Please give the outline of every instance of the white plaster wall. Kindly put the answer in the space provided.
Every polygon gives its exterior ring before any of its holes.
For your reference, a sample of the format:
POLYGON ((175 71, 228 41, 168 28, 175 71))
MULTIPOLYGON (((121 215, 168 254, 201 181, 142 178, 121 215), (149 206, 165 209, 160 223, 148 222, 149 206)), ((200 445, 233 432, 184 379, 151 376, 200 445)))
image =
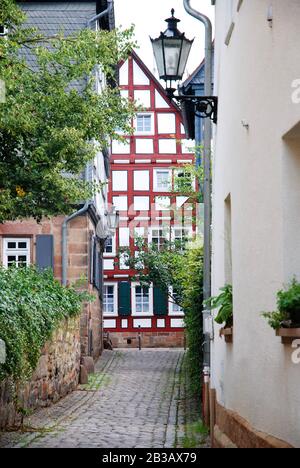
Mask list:
POLYGON ((148 78, 136 62, 133 59, 133 72, 134 84, 137 85, 149 85, 150 83, 149 79, 148 78))
POLYGON ((282 137, 300 121, 300 106, 291 103, 292 81, 300 77, 299 57, 300 2, 296 0, 258 0, 244 1, 238 14, 231 1, 216 0, 216 33, 215 94, 219 95, 219 119, 215 134, 213 182, 213 224, 212 291, 215 295, 225 282, 224 263, 224 201, 231 193, 232 233, 232 267, 234 298, 234 343, 227 345, 219 338, 217 326, 212 347, 212 384, 216 389, 219 402, 244 417, 256 428, 300 447, 300 402, 299 381, 300 367, 291 363, 291 348, 283 345, 261 316, 262 311, 275 309, 277 292, 293 273, 300 274, 300 182, 300 146, 298 142, 283 141, 282 137), (236 23, 228 48, 224 43, 231 20, 236 23), (267 22, 267 11, 272 2, 274 18, 272 29, 267 22), (248 131, 241 123, 242 119, 250 125, 248 131))
POLYGON ((128 85, 128 80, 129 64, 127 59, 121 67, 120 66, 119 75, 119 79, 120 85, 128 85))

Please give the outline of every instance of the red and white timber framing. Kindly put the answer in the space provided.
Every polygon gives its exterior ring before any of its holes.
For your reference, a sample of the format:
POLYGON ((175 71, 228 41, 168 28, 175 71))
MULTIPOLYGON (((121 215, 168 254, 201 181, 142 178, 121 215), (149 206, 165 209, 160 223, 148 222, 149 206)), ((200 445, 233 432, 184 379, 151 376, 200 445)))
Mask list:
POLYGON ((119 67, 121 93, 124 97, 135 100, 144 108, 132 122, 135 135, 126 137, 126 144, 112 141, 111 176, 109 187, 109 203, 114 204, 120 213, 120 225, 113 240, 107 246, 104 256, 104 330, 109 332, 115 346, 137 346, 138 331, 142 332, 144 346, 183 346, 184 334, 183 312, 154 288, 145 291, 130 279, 136 274, 118 259, 119 249, 130 247, 131 252, 136 251, 135 236, 143 236, 151 242, 159 242, 159 235, 179 238, 181 233, 193 235, 196 227, 191 223, 183 229, 181 218, 183 210, 190 210, 187 198, 171 194, 175 169, 194 162, 194 154, 189 150, 185 135, 179 108, 167 98, 163 88, 134 51, 127 61, 121 63, 119 67))

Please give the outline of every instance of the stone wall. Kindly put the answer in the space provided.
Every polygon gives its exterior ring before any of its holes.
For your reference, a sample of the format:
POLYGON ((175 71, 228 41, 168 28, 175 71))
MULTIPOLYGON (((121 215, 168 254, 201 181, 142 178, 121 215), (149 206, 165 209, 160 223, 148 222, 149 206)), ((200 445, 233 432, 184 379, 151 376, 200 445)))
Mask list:
MULTIPOLYGON (((18 396, 18 407, 30 410, 48 406, 54 403, 74 390, 78 386, 80 367, 80 329, 79 318, 73 318, 65 322, 54 334, 51 341, 46 344, 43 350, 37 367, 32 377, 31 381, 21 386, 17 392, 18 396)), ((11 381, 7 380, 0 383, 0 429, 16 425, 20 422, 20 414, 18 414, 15 407, 14 398, 15 392, 11 381)))
MULTIPOLYGON (((62 277, 62 225, 65 218, 63 215, 49 219, 44 219, 40 224, 31 219, 24 220, 21 222, 7 222, 0 226, 0 263, 2 263, 2 237, 10 236, 15 237, 21 236, 31 238, 31 262, 34 264, 36 260, 36 252, 35 248, 37 235, 42 234, 53 235, 54 243, 54 274, 57 279, 61 281, 62 277)), ((89 278, 91 261, 90 256, 90 240, 92 235, 95 235, 95 227, 87 214, 73 219, 68 225, 68 253, 67 276, 68 283, 73 283, 84 278, 89 278)), ((95 360, 100 356, 103 348, 102 323, 102 305, 97 291, 92 285, 88 283, 85 288, 95 295, 95 301, 86 305, 82 310, 81 323, 81 352, 83 356, 88 356, 90 351, 95 360)))
MULTIPOLYGON (((173 332, 141 332, 141 344, 143 348, 183 348, 185 343, 184 331, 175 331, 173 332)), ((109 332, 109 335, 112 342, 114 348, 138 348, 139 345, 138 340, 138 332, 109 332)))

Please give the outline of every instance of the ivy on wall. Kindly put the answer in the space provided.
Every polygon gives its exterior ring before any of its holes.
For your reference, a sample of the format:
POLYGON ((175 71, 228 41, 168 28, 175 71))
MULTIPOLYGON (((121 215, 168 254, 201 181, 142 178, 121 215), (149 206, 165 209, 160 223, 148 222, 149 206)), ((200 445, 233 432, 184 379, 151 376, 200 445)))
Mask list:
POLYGON ((15 382, 28 379, 36 367, 43 347, 63 320, 78 315, 81 311, 82 303, 87 300, 92 301, 92 296, 85 292, 77 292, 74 287, 63 287, 53 276, 52 271, 47 270, 40 272, 35 267, 23 268, 12 267, 8 269, 0 268, 0 338, 6 343, 6 362, 0 366, 0 381, 7 377, 11 377, 15 382))

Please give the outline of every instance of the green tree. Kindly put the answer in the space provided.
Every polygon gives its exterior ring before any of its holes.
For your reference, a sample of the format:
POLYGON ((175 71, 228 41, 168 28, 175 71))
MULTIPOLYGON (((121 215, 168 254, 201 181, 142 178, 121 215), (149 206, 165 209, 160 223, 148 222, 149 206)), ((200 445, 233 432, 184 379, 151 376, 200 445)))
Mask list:
POLYGON ((96 92, 95 71, 100 68, 111 81, 114 76, 116 63, 127 57, 132 47, 132 29, 121 32, 117 30, 110 32, 86 29, 68 37, 63 31, 54 37, 44 37, 37 30, 27 27, 25 15, 12 0, 2 0, 0 7, 0 24, 5 25, 10 33, 4 38, 0 38, 0 78, 6 85, 6 102, 0 105, 0 222, 32 216, 39 221, 43 216, 51 216, 70 212, 78 201, 86 198, 101 188, 85 182, 78 177, 88 161, 92 160, 97 150, 107 146, 111 138, 123 138, 114 133, 116 128, 127 135, 130 131, 130 120, 134 113, 134 105, 121 97, 117 88, 108 85, 100 95, 96 92), (30 61, 26 60, 29 53, 30 61))
POLYGON ((191 390, 195 395, 200 395, 203 354, 202 356, 203 333, 202 319, 203 301, 203 254, 202 245, 196 240, 188 244, 176 242, 174 243, 166 242, 164 248, 158 249, 156 245, 151 244, 147 246, 143 239, 137 239, 136 243, 138 248, 133 257, 128 249, 126 252, 128 260, 126 264, 137 271, 134 280, 138 281, 144 286, 150 286, 151 284, 167 292, 170 300, 182 307, 185 313, 185 322, 188 346, 187 360, 190 377, 191 390))

